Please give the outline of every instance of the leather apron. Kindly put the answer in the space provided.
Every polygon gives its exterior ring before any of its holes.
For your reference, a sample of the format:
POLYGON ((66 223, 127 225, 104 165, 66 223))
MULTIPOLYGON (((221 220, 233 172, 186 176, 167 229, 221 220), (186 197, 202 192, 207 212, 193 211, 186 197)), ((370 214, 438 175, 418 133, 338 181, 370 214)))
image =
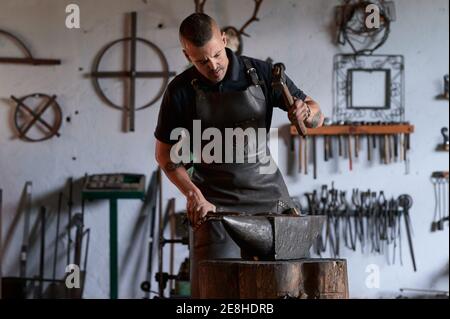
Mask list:
MULTIPOLYGON (((244 59, 251 84, 245 91, 221 92, 206 92, 199 87, 198 81, 194 80, 193 85, 196 92, 196 116, 201 122, 202 130, 209 128, 219 129, 222 134, 223 147, 222 152, 224 161, 226 151, 235 150, 237 146, 236 141, 231 144, 226 145, 225 138, 225 128, 240 128, 244 130, 251 128, 257 133, 259 128, 264 129, 266 139, 244 139, 244 163, 195 163, 191 178, 194 184, 199 188, 206 199, 217 207, 217 211, 230 212, 239 212, 251 214, 262 213, 280 213, 295 206, 291 200, 286 185, 278 168, 273 162, 267 142, 266 114, 267 110, 266 100, 256 72, 249 60, 244 59), (271 160, 276 169, 269 173, 261 173, 271 160)), ((228 235, 219 221, 209 221, 195 231, 190 233, 191 293, 193 298, 199 298, 199 288, 198 263, 203 260, 210 259, 227 259, 240 258, 240 249, 228 235)))

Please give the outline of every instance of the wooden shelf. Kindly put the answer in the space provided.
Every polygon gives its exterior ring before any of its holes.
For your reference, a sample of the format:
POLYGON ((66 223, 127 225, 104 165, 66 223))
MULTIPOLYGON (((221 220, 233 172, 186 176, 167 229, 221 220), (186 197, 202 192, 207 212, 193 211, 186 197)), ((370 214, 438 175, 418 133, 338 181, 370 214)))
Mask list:
MULTIPOLYGON (((415 126, 407 124, 394 124, 392 125, 338 125, 324 126, 319 128, 313 129, 308 129, 308 136, 339 135, 375 135, 398 134, 409 134, 414 133, 415 126)), ((297 131, 295 126, 291 126, 291 135, 298 135, 297 131)))

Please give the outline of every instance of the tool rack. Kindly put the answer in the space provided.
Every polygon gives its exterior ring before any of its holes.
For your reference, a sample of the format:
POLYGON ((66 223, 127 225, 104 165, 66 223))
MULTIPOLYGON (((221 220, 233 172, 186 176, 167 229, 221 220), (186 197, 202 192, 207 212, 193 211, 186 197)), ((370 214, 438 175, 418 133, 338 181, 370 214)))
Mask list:
MULTIPOLYGON (((308 136, 322 136, 327 135, 327 136, 350 135, 379 135, 402 134, 410 134, 414 133, 415 127, 409 124, 390 124, 388 125, 337 125, 323 126, 319 128, 312 129, 308 129, 308 136)), ((291 126, 291 131, 290 129, 292 135, 298 135, 297 131, 295 126, 291 126)))

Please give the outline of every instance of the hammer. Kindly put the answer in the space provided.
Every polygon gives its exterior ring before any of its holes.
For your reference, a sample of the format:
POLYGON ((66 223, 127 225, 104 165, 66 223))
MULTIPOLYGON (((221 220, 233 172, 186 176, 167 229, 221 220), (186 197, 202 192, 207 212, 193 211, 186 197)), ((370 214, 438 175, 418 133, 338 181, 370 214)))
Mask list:
MULTIPOLYGON (((285 105, 288 110, 291 108, 294 103, 294 100, 286 84, 285 66, 281 63, 278 63, 273 66, 272 72, 273 78, 272 87, 277 90, 280 90, 283 96, 284 101, 285 105)), ((299 135, 303 136, 307 136, 307 129, 302 119, 300 122, 296 121, 293 123, 295 126, 299 135)))

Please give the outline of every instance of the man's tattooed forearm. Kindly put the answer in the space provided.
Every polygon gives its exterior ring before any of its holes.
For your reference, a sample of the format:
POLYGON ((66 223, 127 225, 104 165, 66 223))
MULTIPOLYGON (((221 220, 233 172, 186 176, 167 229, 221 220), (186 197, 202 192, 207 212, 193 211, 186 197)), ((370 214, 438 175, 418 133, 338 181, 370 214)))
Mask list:
POLYGON ((312 129, 313 128, 317 128, 319 125, 321 120, 322 114, 321 110, 320 112, 319 110, 314 116, 311 121, 310 124, 312 129))
POLYGON ((183 166, 183 164, 181 163, 176 164, 172 162, 170 162, 165 165, 165 170, 168 172, 172 172, 179 168, 183 166))

